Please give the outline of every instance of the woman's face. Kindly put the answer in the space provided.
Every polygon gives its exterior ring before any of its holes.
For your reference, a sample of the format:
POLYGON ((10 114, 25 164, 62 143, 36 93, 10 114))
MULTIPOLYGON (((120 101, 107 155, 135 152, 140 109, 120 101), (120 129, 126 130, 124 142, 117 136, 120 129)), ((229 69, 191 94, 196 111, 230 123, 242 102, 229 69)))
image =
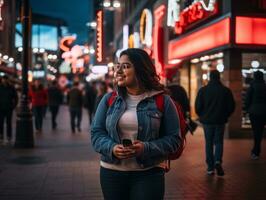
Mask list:
POLYGON ((115 80, 117 85, 121 87, 133 88, 138 87, 138 84, 135 72, 135 69, 133 65, 130 61, 127 55, 122 55, 119 59, 118 63, 115 65, 114 70, 114 74, 115 80))

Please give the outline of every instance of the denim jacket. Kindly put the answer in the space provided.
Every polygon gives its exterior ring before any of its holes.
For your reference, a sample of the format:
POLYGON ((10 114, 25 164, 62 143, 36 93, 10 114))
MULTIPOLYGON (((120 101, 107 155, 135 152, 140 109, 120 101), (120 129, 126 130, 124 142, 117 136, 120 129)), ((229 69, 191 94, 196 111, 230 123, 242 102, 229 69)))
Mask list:
MULTIPOLYGON (((181 140, 180 137, 180 130, 178 120, 178 115, 174 104, 168 95, 164 95, 164 109, 163 113, 158 110, 154 96, 159 93, 154 92, 139 102, 136 109, 137 113, 138 127, 138 135, 137 139, 144 143, 144 151, 142 155, 136 158, 139 165, 143 168, 145 168, 157 165, 167 159, 168 155, 175 152, 177 150, 181 140)), ((121 161, 113 155, 112 150, 116 144, 121 144, 121 140, 118 131, 118 121, 126 109, 126 103, 124 97, 118 94, 110 108, 107 102, 111 95, 111 93, 107 93, 102 99, 98 107, 92 124, 91 133, 91 140, 94 150, 101 154, 101 160, 108 163, 117 164, 121 161)))

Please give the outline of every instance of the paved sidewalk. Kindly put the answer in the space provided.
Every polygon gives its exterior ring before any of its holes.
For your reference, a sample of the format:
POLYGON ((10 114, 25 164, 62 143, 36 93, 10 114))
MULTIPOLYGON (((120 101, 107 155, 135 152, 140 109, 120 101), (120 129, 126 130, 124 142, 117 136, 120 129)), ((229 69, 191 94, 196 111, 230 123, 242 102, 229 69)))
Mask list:
MULTIPOLYGON (((58 130, 52 131, 51 129, 49 112, 45 120, 44 129, 43 133, 35 135, 35 149, 15 149, 10 146, 6 146, 0 144, 0 200, 86 200, 103 199, 102 196, 99 183, 99 156, 95 153, 90 145, 87 114, 84 109, 83 116, 82 133, 71 134, 69 122, 69 115, 66 107, 62 107, 60 111, 58 130)), ((236 140, 225 140, 224 165, 226 175, 224 177, 210 176, 206 176, 206 171, 204 151, 204 143, 202 129, 199 129, 194 136, 188 136, 187 146, 184 154, 180 160, 172 162, 172 169, 166 176, 166 192, 165 199, 170 200, 185 199, 183 200, 206 199, 210 200, 223 199, 250 199, 254 200, 266 198, 266 142, 263 143, 262 157, 257 162, 250 159, 249 154, 252 143, 250 139, 236 140)))

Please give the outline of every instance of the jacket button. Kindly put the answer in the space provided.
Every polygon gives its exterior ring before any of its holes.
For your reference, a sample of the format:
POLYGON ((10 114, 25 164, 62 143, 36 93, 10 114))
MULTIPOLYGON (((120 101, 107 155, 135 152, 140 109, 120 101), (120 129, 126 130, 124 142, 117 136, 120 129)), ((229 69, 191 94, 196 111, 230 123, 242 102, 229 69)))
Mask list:
POLYGON ((141 126, 138 128, 140 132, 141 130, 142 132, 142 126, 141 126))
POLYGON ((141 166, 139 167, 144 168, 144 165, 142 164, 139 165, 141 166))

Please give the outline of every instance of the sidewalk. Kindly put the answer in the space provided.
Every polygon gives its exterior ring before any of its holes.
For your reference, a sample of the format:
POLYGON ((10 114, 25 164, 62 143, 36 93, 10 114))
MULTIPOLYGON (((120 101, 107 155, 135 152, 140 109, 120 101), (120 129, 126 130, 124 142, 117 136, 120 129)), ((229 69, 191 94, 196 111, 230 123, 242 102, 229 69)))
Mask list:
MULTIPOLYGON (((35 136, 35 149, 15 149, 10 146, 6 146, 0 145, 0 200, 94 200, 103 199, 100 188, 99 179, 99 155, 94 152, 90 143, 88 128, 88 119, 87 114, 84 109, 83 116, 82 133, 71 134, 69 122, 69 114, 66 107, 62 107, 58 119, 58 129, 55 131, 51 131, 50 116, 48 112, 44 124, 44 129, 42 133, 35 136)), ((206 171, 204 149, 204 143, 202 130, 198 129, 194 136, 188 136, 187 141, 187 146, 183 155, 180 160, 172 162, 172 170, 166 174, 166 192, 165 199, 170 200, 182 199, 186 200, 203 199, 213 200, 220 199, 265 199, 266 193, 265 189, 266 183, 266 142, 263 143, 262 157, 257 161, 250 160, 249 153, 253 141, 247 139, 239 140, 225 140, 224 165, 226 175, 223 177, 207 176, 206 171)))

